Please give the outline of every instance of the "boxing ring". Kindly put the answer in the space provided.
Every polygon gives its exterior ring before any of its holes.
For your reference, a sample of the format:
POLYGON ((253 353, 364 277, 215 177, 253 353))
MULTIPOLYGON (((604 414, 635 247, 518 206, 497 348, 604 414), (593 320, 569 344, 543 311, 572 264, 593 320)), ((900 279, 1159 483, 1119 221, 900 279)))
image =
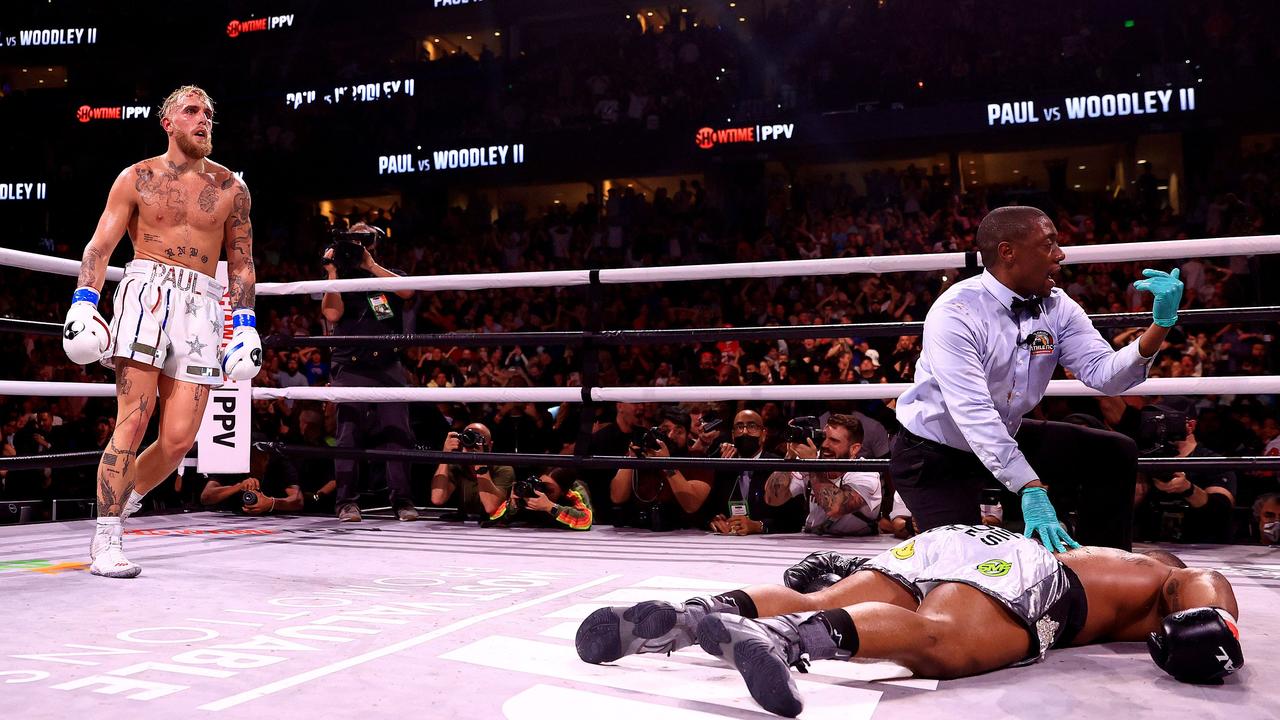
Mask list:
MULTIPOLYGON (((600 667, 579 662, 571 642, 578 622, 597 607, 655 599, 674 600, 780 579, 782 570, 815 549, 869 557, 895 544, 892 538, 827 538, 804 535, 729 537, 691 530, 662 533, 599 526, 584 534, 439 522, 402 523, 372 516, 352 527, 325 517, 242 517, 213 513, 131 517, 124 535, 130 557, 147 570, 133 582, 108 581, 85 573, 92 520, 0 527, 0 594, 8 623, 0 645, 0 677, 7 705, 24 718, 60 718, 79 713, 126 713, 135 718, 246 717, 297 714, 399 717, 425 706, 432 717, 540 719, 559 715, 688 719, 772 717, 751 700, 738 674, 694 646, 669 656, 637 655, 600 667)), ((1059 718, 1099 716, 1245 718, 1279 716, 1280 693, 1268 679, 1280 655, 1274 639, 1280 620, 1280 555, 1265 546, 1164 546, 1192 566, 1219 569, 1237 590, 1246 666, 1221 686, 1182 685, 1158 670, 1141 644, 1107 644, 1053 651, 1043 663, 954 681, 921 680, 892 663, 818 661, 798 682, 807 703, 803 718, 1059 718)), ((729 265, 258 284, 260 296, 327 291, 585 286, 589 299, 614 283, 941 270, 977 266, 972 253, 729 265)), ((905 386, 891 384, 633 388, 601 387, 586 352, 582 388, 253 388, 253 397, 340 401, 558 402, 562 403, 894 398, 905 386)), ((379 338, 267 338, 266 346, 373 343, 388 347, 445 342, 452 345, 571 344, 578 348, 715 339, 831 337, 919 333, 919 323, 609 332, 596 319, 585 332, 420 335, 379 338)), ((1280 253, 1280 237, 1270 236, 1068 248, 1068 263, 1280 253)), ((1131 389, 1133 395, 1249 393, 1280 394, 1280 376, 1241 378, 1156 378, 1131 389)), ((520 456, 519 464, 560 464, 586 468, 674 466, 742 467, 750 461, 642 459, 594 456, 587 451, 574 456, 520 456)), ((465 458, 429 451, 312 450, 329 456, 509 464, 516 455, 477 452, 465 458)), ((111 385, 0 381, 0 394, 115 396, 111 385)), ((79 263, 0 250, 0 264, 74 275, 79 263)), ((1277 307, 1229 311, 1184 311, 1183 322, 1220 322, 1225 318, 1275 321, 1277 307)), ((804 462, 803 469, 881 468, 884 461, 804 462)), ((1053 381, 1048 395, 1096 395, 1076 381, 1053 381)), ((1094 317, 1099 325, 1134 325, 1146 313, 1094 317)), ((46 334, 50 327, 9 321, 6 329, 46 334)), ((1273 467, 1265 458, 1238 458, 1234 467, 1273 467)), ((97 462, 89 456, 37 460, 41 462, 97 462)), ((32 457, 0 466, 35 467, 32 457)), ((1189 462, 1144 461, 1147 468, 1189 462)))
MULTIPOLYGON (((371 520, 342 528, 330 518, 243 518, 215 512, 133 518, 126 533, 130 556, 147 570, 133 582, 109 582, 83 572, 91 521, 0 527, 0 588, 8 627, 0 642, 0 677, 7 706, 28 720, 120 713, 133 718, 331 716, 334 707, 364 718, 395 718, 425 706, 432 717, 534 720, 565 714, 623 720, 773 717, 752 702, 738 674, 693 646, 670 655, 636 655, 599 667, 578 661, 572 639, 577 623, 596 607, 652 599, 678 600, 761 582, 780 583, 782 570, 812 550, 829 549, 866 557, 892 546, 892 538, 835 539, 801 535, 725 537, 690 530, 661 534, 600 526, 586 533, 480 528, 473 524, 371 520)), ((1234 584, 1240 605, 1245 667, 1222 686, 1186 686, 1159 672, 1138 642, 1053 650, 1044 663, 951 681, 918 680, 892 663, 818 661, 798 682, 807 702, 803 718, 842 720, 885 718, 1102 717, 1117 713, 1133 718, 1207 717, 1274 718, 1280 694, 1267 679, 1280 659, 1280 552, 1252 546, 1164 546, 1195 566, 1217 568, 1234 584)))

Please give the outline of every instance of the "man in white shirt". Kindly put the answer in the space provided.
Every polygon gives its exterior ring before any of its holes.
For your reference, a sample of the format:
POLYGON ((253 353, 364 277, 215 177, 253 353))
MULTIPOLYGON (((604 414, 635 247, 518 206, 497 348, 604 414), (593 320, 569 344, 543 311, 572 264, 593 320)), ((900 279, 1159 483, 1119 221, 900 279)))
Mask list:
MULTIPOLYGON (((778 472, 769 477, 765 492, 765 500, 769 505, 782 506, 792 498, 807 494, 809 510, 803 528, 804 532, 839 536, 876 535, 882 492, 879 472, 844 472, 778 472)), ((824 437, 819 448, 810 437, 805 443, 787 442, 787 459, 852 459, 859 456, 863 439, 863 429, 859 419, 851 415, 831 414, 824 428, 824 437)))
POLYGON ((1047 548, 1056 551, 1077 545, 1061 526, 1046 493, 1050 484, 1057 493, 1083 491, 1077 532, 1082 542, 1128 550, 1131 546, 1132 504, 1136 473, 1136 444, 1121 434, 1066 424, 1021 419, 1039 403, 1059 363, 1088 386, 1112 396, 1144 381, 1153 358, 1176 320, 1183 287, 1177 274, 1145 269, 1135 288, 1154 293, 1153 322, 1134 343, 1114 352, 1076 302, 1055 286, 1053 278, 1064 258, 1052 220, 1033 207, 1004 207, 989 212, 979 226, 976 242, 986 269, 981 275, 956 283, 939 297, 926 316, 922 352, 913 385, 899 398, 896 413, 904 430, 894 440, 890 469, 894 482, 922 531, 949 524, 977 524, 982 487, 993 479, 1020 496, 1027 535, 1038 534, 1047 548))

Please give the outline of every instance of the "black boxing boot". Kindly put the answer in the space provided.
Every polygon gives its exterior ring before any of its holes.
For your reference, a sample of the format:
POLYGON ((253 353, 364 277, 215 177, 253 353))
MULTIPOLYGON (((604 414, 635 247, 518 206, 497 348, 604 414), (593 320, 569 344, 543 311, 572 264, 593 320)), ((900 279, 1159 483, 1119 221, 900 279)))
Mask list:
POLYGON ((725 661, 740 672, 753 698, 767 711, 788 717, 796 717, 803 709, 803 703, 790 670, 792 666, 805 673, 811 660, 829 659, 848 660, 854 653, 836 644, 827 625, 821 622, 820 613, 807 612, 759 619, 752 619, 721 613, 709 613, 697 626, 698 642, 704 651, 725 661))
POLYGON ((783 580, 786 587, 804 594, 816 592, 832 585, 855 572, 868 559, 845 556, 833 551, 815 551, 801 561, 784 571, 783 580))
POLYGON ((594 664, 611 662, 629 654, 652 653, 669 653, 689 646, 696 642, 696 628, 699 621, 709 612, 736 612, 736 609, 714 598, 697 597, 680 604, 663 601, 645 601, 629 607, 604 607, 592 612, 582 623, 575 634, 575 648, 581 660, 594 664))

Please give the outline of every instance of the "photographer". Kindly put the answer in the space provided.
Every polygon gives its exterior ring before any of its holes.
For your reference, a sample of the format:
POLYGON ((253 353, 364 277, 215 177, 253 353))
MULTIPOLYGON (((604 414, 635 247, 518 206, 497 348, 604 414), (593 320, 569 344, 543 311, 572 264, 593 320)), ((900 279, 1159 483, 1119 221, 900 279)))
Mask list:
MULTIPOLYGON (((458 506, 458 516, 445 519, 465 519, 471 516, 492 517, 508 499, 510 491, 515 481, 515 472, 511 466, 467 465, 440 463, 432 479, 431 502, 437 506, 450 504, 458 506)), ((483 423, 472 423, 459 432, 448 432, 442 451, 467 453, 492 452, 493 445, 490 431, 483 423)))
POLYGON ((253 449, 250 455, 250 471, 247 477, 240 475, 209 475, 199 498, 200 504, 206 508, 242 513, 246 515, 262 515, 272 513, 296 513, 303 509, 304 501, 300 488, 296 469, 288 460, 278 455, 253 449))
MULTIPOLYGON (((742 535, 797 532, 801 529, 806 512, 803 498, 793 498, 776 508, 765 501, 765 489, 770 473, 765 470, 744 470, 721 474, 716 477, 714 498, 705 503, 716 514, 708 521, 712 532, 729 535, 742 535)), ((760 414, 752 410, 744 410, 736 413, 731 429, 732 443, 721 443, 719 456, 725 458, 778 458, 763 450, 764 422, 760 414)))
MULTIPOLYGON (((391 296, 409 301, 415 291, 405 290, 391 294, 381 291, 325 292, 322 302, 322 315, 333 326, 332 333, 340 335, 377 336, 402 333, 402 304, 391 296)), ((337 448, 411 449, 416 443, 410 427, 408 403, 359 403, 338 403, 337 448)), ((407 376, 396 349, 355 347, 335 348, 331 360, 332 386, 337 387, 407 387, 407 376)), ((385 236, 380 229, 359 222, 347 231, 334 233, 334 243, 324 252, 324 263, 329 279, 390 278, 403 275, 381 267, 371 254, 385 236)), ((338 519, 344 522, 361 521, 355 460, 337 459, 334 464, 337 485, 336 508, 338 519)), ((418 514, 412 503, 409 462, 389 461, 385 466, 391 504, 401 521, 417 520, 418 514)))
MULTIPOLYGON (((1235 474, 1229 471, 1179 472, 1169 473, 1139 473, 1139 483, 1136 525, 1141 537, 1152 540, 1199 543, 1227 543, 1231 541, 1231 517, 1237 484, 1235 474)), ((1142 410, 1139 443, 1146 457, 1221 457, 1216 453, 1198 445, 1195 434, 1194 404, 1182 403, 1175 409, 1172 401, 1167 405, 1148 406, 1142 410)))
POLYGON ((542 527, 561 527, 583 531, 591 529, 593 519, 593 513, 588 490, 572 470, 565 468, 556 468, 544 474, 517 481, 512 485, 510 498, 500 504, 496 511, 491 514, 490 525, 505 527, 514 522, 542 527))
MULTIPOLYGON (((711 472, 664 468, 639 470, 621 469, 612 478, 610 490, 615 525, 626 525, 659 531, 698 526, 696 515, 702 508, 711 490, 711 472)), ((627 452, 628 457, 689 457, 691 418, 687 411, 677 405, 662 409, 660 423, 655 427, 636 431, 630 441, 627 452)))
MULTIPOLYGON (((765 489, 765 502, 777 508, 796 498, 807 495, 809 511, 802 530, 807 533, 841 536, 872 535, 877 533, 882 490, 879 474, 875 472, 775 472, 770 476, 765 489)), ((859 420, 851 415, 831 414, 824 429, 818 430, 816 417, 798 417, 788 424, 786 435, 786 459, 852 459, 858 457, 862 446, 863 429, 859 420)))

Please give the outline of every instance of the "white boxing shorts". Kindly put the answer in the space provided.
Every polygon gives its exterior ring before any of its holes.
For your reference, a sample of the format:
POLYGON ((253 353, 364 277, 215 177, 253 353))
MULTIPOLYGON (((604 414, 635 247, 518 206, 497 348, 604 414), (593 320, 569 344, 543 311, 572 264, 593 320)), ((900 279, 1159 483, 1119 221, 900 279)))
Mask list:
POLYGON ((1060 562, 1037 540, 994 526, 947 525, 933 529, 903 542, 868 561, 858 571, 875 570, 900 583, 920 601, 938 584, 954 582, 963 583, 981 591, 999 602, 1027 629, 1032 639, 1029 661, 1041 659, 1050 647, 1068 645, 1083 625, 1087 607, 1083 590, 1074 572, 1060 562))
POLYGON ((223 287, 209 276, 191 269, 145 260, 134 260, 125 265, 125 273, 114 294, 114 316, 111 323, 113 344, 101 364, 114 368, 113 358, 122 358, 161 368, 164 375, 173 379, 203 385, 218 386, 224 383, 219 358, 223 333, 224 313, 220 303, 223 293, 223 287))

